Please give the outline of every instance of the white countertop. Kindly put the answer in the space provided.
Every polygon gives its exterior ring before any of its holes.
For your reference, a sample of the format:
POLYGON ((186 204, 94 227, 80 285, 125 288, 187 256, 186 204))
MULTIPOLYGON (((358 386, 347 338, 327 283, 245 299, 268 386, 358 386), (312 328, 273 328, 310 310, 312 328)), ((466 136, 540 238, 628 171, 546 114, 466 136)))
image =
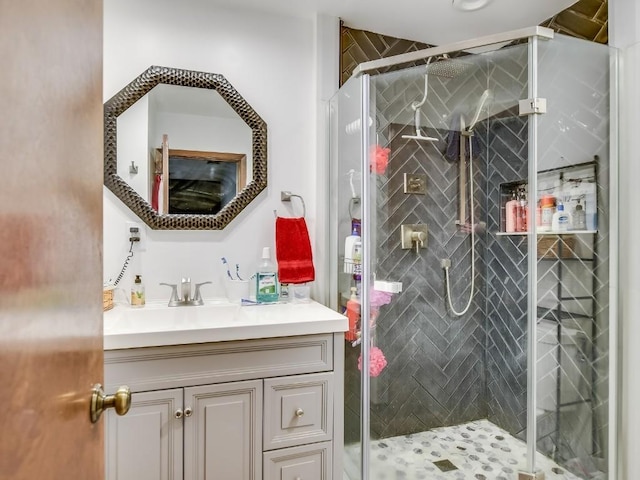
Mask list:
POLYGON ((349 321, 342 315, 314 301, 304 304, 282 304, 247 306, 225 303, 206 303, 202 306, 167 307, 166 302, 148 304, 140 309, 117 305, 112 309, 104 313, 104 349, 109 350, 144 347, 264 338, 329 333, 347 331, 349 321))

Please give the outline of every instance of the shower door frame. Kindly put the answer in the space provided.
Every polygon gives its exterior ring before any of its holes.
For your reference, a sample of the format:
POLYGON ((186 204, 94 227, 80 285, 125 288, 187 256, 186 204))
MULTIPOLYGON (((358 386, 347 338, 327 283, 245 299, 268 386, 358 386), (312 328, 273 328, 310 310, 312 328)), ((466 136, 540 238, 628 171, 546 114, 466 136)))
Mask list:
MULTIPOLYGON (((609 309, 609 418, 608 479, 617 479, 619 458, 618 439, 619 432, 618 425, 619 398, 617 394, 618 378, 618 352, 619 336, 617 312, 618 237, 617 158, 617 87, 616 61, 612 60, 610 99, 610 157, 611 179, 609 196, 610 202, 611 261, 608 281, 610 286, 609 309)), ((400 65, 440 55, 526 39, 528 43, 528 99, 536 99, 538 87, 537 76, 538 43, 540 39, 550 40, 555 37, 552 29, 536 26, 431 48, 362 63, 353 71, 352 78, 359 77, 361 94, 360 125, 366 126, 371 117, 370 72, 383 68, 400 65)), ((535 411, 537 400, 536 370, 537 348, 536 310, 537 306, 537 232, 535 227, 528 232, 528 294, 527 329, 528 339, 527 364, 527 471, 535 476, 535 460, 537 449, 537 425, 535 411)), ((372 234, 370 224, 372 189, 369 161, 370 138, 375 138, 375 122, 370 127, 361 129, 361 139, 360 159, 362 175, 362 232, 363 250, 362 269, 361 318, 370 318, 369 292, 373 281, 373 273, 371 269, 372 234)), ((360 435, 362 480, 369 480, 370 446, 370 376, 361 373, 361 412, 360 435)), ((538 156, 538 128, 537 113, 530 113, 528 123, 529 191, 537 191, 538 156)), ((362 341, 361 345, 362 365, 369 365, 370 351, 370 334, 369 321, 362 323, 362 341)), ((530 223, 536 225, 536 210, 531 208, 530 223)))

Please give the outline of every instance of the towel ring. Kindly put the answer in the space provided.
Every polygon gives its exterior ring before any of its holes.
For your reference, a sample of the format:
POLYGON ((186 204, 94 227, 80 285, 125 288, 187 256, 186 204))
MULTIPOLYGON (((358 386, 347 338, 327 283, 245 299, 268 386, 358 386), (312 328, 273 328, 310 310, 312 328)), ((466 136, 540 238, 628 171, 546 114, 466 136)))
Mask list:
MULTIPOLYGON (((284 202, 291 202, 291 198, 294 197, 299 198, 302 204, 303 212, 302 218, 306 217, 306 208, 304 200, 302 196, 295 194, 293 194, 289 191, 281 191, 281 201, 284 202)), ((277 219, 277 210, 274 209, 274 215, 277 219)))

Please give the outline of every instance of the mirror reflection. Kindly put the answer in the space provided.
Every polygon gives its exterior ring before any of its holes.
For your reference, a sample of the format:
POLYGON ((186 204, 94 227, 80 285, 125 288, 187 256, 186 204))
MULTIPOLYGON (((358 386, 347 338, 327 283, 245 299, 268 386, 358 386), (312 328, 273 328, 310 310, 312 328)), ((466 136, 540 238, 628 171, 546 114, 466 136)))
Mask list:
POLYGON ((262 119, 221 74, 152 66, 105 103, 105 185, 150 227, 158 229, 222 229, 250 203, 267 186, 267 126, 262 119))
POLYGON ((185 214, 217 214, 250 180, 246 173, 251 171, 252 132, 249 127, 215 90, 164 84, 156 86, 121 115, 117 118, 118 138, 117 153, 119 173, 140 196, 147 200, 158 213, 185 214), (138 164, 139 158, 149 158, 145 164, 138 164), (163 160, 163 148, 168 150, 168 158, 163 160))

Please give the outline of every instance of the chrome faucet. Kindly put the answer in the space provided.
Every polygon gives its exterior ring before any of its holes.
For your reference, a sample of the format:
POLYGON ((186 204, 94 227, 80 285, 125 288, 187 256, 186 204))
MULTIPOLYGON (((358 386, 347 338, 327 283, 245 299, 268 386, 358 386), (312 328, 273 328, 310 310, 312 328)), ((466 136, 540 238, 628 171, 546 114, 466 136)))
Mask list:
POLYGON ((160 283, 160 285, 168 286, 172 288, 171 295, 168 305, 169 307, 180 306, 196 306, 203 305, 204 302, 201 295, 200 288, 202 285, 211 284, 211 281, 204 282, 195 284, 195 292, 192 298, 191 278, 182 278, 181 285, 181 295, 178 295, 177 284, 160 283))

